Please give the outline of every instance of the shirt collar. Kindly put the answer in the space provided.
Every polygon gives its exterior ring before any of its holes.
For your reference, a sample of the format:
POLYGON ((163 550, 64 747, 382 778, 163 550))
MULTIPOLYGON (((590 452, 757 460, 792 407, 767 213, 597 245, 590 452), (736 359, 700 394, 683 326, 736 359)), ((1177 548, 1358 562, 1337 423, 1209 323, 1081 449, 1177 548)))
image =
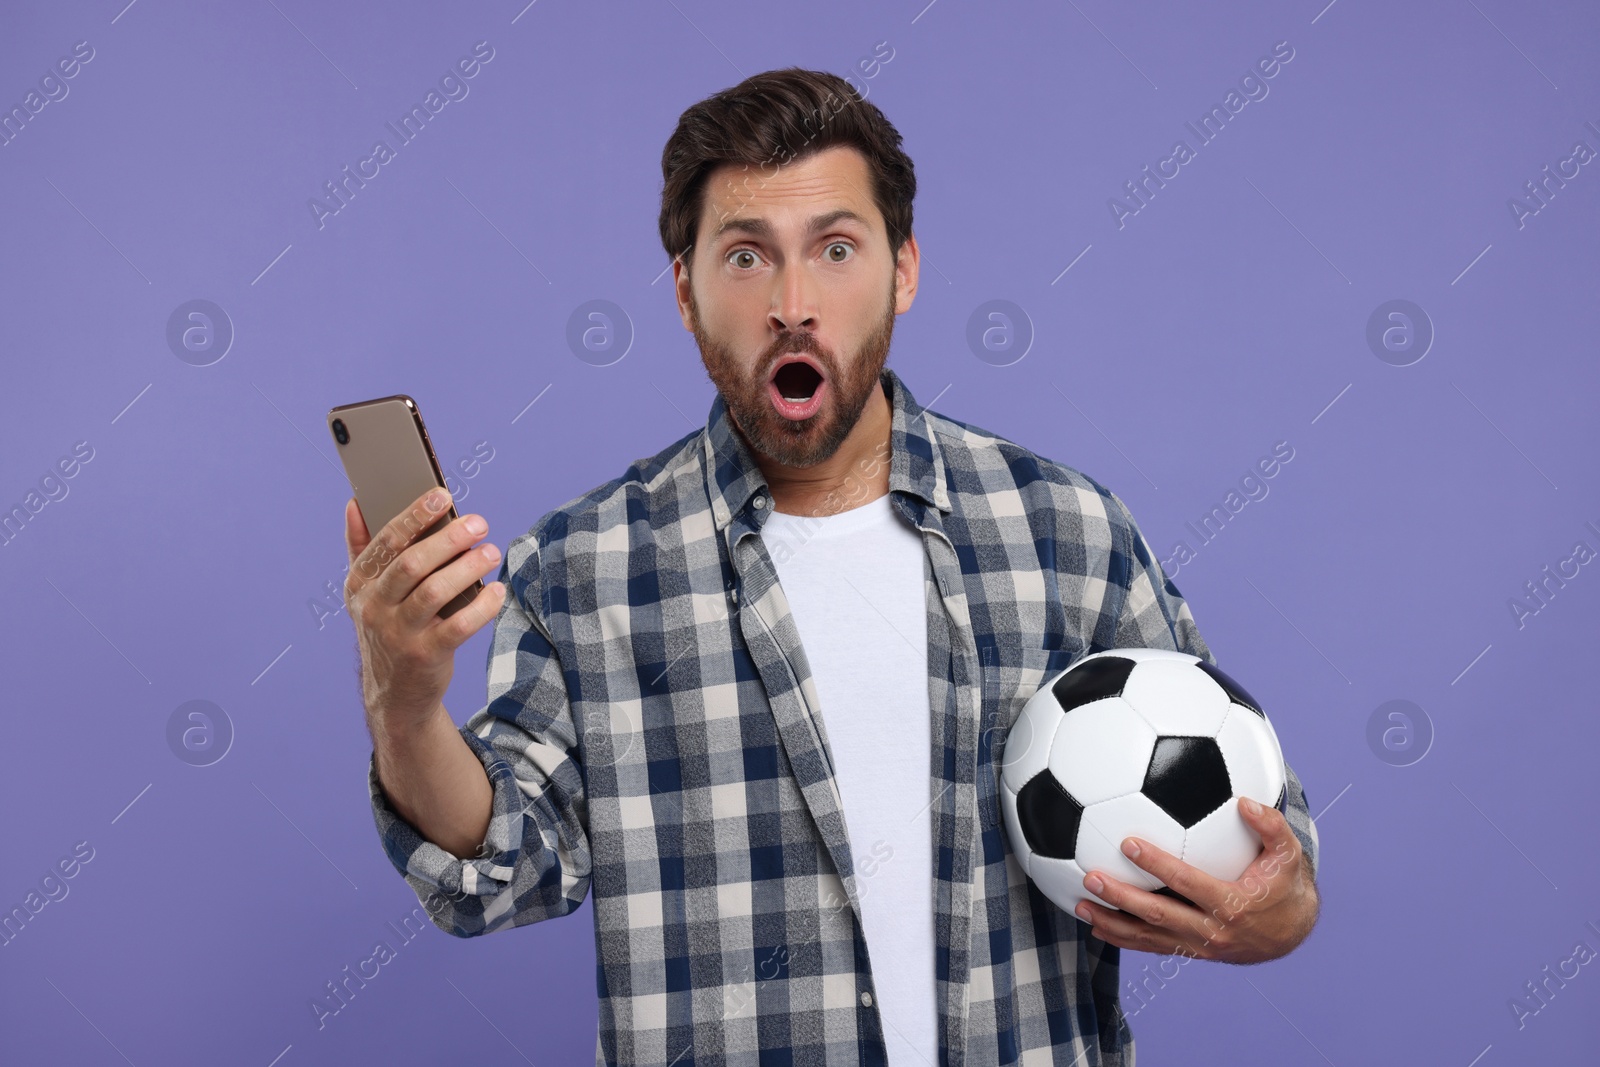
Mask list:
MULTIPOLYGON (((889 492, 904 492, 941 511, 950 511, 940 447, 930 427, 924 410, 892 368, 884 367, 879 382, 886 389, 892 410, 889 492)), ((707 486, 717 531, 722 532, 735 518, 743 515, 753 497, 760 493, 769 497, 767 481, 748 445, 733 425, 720 392, 713 400, 703 438, 707 486)))

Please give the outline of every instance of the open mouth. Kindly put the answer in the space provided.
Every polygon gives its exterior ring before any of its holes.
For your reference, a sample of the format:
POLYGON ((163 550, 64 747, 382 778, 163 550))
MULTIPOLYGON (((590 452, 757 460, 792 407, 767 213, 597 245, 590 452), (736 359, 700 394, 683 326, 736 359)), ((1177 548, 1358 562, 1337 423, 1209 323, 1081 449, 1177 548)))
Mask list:
POLYGON ((787 358, 778 365, 769 382, 768 391, 776 410, 785 418, 796 421, 812 417, 819 409, 829 384, 818 365, 807 355, 796 354, 787 358))

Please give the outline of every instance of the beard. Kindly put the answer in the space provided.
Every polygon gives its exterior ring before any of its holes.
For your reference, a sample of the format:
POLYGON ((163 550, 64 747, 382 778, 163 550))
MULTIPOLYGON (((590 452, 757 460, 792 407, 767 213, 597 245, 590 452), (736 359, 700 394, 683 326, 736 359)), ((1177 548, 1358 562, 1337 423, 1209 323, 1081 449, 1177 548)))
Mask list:
POLYGON ((690 297, 692 331, 707 372, 718 391, 737 430, 757 453, 787 467, 806 468, 830 458, 853 430, 873 390, 880 387, 881 374, 887 360, 895 322, 894 291, 891 284, 883 315, 851 359, 840 362, 810 331, 790 332, 778 337, 747 370, 733 349, 703 332, 692 290, 690 297), (804 420, 790 420, 777 413, 768 395, 769 373, 778 359, 790 352, 809 352, 826 371, 829 393, 818 412, 804 420))

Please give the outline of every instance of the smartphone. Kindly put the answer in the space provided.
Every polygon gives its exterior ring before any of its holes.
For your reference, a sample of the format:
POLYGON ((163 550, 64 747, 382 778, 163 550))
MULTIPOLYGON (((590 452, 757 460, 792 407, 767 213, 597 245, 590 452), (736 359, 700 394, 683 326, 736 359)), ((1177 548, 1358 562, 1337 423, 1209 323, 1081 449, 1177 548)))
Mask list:
MULTIPOLYGON (((333 407, 326 419, 367 529, 372 537, 428 489, 446 485, 416 401, 404 394, 333 407)), ((484 589, 481 578, 440 608, 438 616, 445 619, 470 603, 484 589)), ((457 517, 453 499, 446 512, 412 538, 412 544, 434 533, 457 517)), ((461 557, 463 551, 436 570, 461 557)))

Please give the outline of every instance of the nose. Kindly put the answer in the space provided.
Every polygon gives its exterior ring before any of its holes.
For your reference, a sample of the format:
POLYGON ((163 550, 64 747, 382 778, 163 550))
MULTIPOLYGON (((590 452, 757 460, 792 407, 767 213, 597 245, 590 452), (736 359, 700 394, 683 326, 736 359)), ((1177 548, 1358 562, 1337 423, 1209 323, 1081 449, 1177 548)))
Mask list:
POLYGON ((777 334, 803 330, 815 330, 817 326, 817 311, 814 287, 808 274, 802 266, 779 268, 777 286, 774 298, 776 303, 769 312, 768 321, 769 327, 777 334))

